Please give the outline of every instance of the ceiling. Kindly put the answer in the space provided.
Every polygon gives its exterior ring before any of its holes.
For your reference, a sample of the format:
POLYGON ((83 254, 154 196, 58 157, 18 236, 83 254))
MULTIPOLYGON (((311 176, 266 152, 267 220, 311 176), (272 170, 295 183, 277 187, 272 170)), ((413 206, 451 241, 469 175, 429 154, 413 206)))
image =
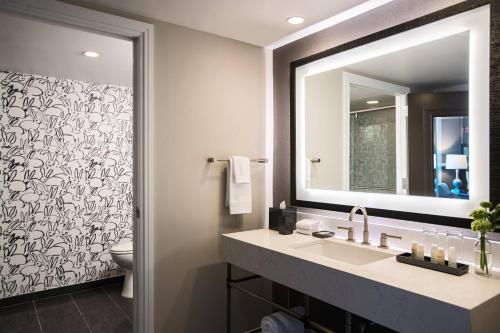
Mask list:
POLYGON ((465 32, 389 54, 374 58, 345 67, 344 70, 373 78, 408 87, 413 93, 425 90, 439 90, 468 83, 469 45, 469 34, 465 32))
MULTIPOLYGON (((333 72, 348 72, 402 86, 409 88, 411 93, 446 91, 468 91, 469 37, 468 31, 445 38, 367 60, 329 71, 333 72)), ((375 89, 352 85, 350 91, 350 111, 377 108, 394 105, 395 101, 394 95, 387 94, 375 89), (370 105, 365 102, 376 99, 380 103, 370 105)))
POLYGON ((316 23, 362 3, 366 0, 264 0, 176 0, 80 0, 71 2, 92 4, 116 9, 131 13, 164 21, 256 45, 261 46, 267 45, 309 25, 316 23), (301 25, 291 25, 285 20, 292 16, 301 16, 305 18, 305 22, 301 25))
POLYGON ((354 111, 370 109, 385 107, 395 105, 395 96, 381 93, 375 90, 363 87, 351 86, 350 89, 350 111, 354 111), (366 101, 373 101, 375 100, 379 102, 376 104, 367 104, 366 101))
POLYGON ((2 29, 0 29, 0 70, 11 71, 85 81, 132 87, 133 77, 133 42, 82 31, 29 19, 0 12, 0 22, 2 22, 2 29), (91 58, 81 55, 85 51, 96 51, 101 55, 97 58, 91 58))

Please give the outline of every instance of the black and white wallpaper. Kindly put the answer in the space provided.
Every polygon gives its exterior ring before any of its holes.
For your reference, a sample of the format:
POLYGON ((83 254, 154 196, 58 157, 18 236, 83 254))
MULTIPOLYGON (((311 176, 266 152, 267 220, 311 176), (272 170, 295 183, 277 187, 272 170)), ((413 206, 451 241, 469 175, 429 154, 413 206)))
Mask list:
POLYGON ((116 275, 118 267, 114 264, 109 251, 112 246, 132 237, 132 205, 133 101, 132 90, 128 88, 20 73, 0 71, 0 95, 1 101, 0 124, 0 168, 2 183, 0 190, 1 211, 0 216, 0 259, 1 298, 94 280, 116 275))

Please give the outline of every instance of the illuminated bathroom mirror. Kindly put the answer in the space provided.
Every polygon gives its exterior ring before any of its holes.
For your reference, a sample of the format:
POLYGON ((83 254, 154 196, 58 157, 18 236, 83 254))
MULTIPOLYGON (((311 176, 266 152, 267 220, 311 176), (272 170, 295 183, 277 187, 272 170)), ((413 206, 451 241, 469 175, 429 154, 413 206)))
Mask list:
POLYGON ((293 178, 292 193, 296 204, 313 207, 363 205, 376 209, 463 218, 481 201, 489 199, 489 8, 488 5, 359 46, 324 56, 315 56, 292 63, 292 130, 294 135, 292 163, 293 178))

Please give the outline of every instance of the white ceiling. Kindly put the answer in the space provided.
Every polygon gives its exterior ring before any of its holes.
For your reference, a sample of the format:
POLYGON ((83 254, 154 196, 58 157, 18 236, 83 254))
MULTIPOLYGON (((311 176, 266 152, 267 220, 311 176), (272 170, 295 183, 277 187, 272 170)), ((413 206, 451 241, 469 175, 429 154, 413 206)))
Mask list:
POLYGON ((361 110, 391 106, 395 105, 395 96, 381 93, 375 90, 363 87, 351 86, 350 91, 350 110, 352 111, 361 110), (380 102, 377 104, 367 104, 366 102, 371 100, 376 100, 380 102))
POLYGON ((469 56, 468 52, 469 44, 469 34, 465 32, 400 51, 385 55, 348 66, 343 69, 354 73, 408 87, 414 92, 424 90, 430 90, 443 89, 447 87, 465 84, 468 82, 468 70, 469 56))
POLYGON ((2 27, 0 31, 0 70, 12 71, 78 80, 132 87, 133 77, 133 43, 129 41, 118 39, 24 18, 0 12, 0 20, 2 27), (95 58, 83 57, 82 52, 88 50, 99 52, 101 57, 95 58))
POLYGON ((367 0, 229 0, 94 0, 82 0, 73 2, 89 3, 116 9, 156 19, 234 39, 256 45, 263 46, 267 45, 309 25, 316 23, 362 3, 367 0), (305 18, 305 22, 301 25, 289 25, 285 19, 292 16, 301 16, 305 18))

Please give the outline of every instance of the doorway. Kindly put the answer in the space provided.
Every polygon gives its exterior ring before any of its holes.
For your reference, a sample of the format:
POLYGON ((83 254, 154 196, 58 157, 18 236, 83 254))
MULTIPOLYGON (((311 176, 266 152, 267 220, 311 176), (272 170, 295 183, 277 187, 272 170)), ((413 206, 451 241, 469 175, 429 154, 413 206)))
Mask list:
MULTIPOLYGON (((151 132, 149 129, 152 104, 152 26, 144 23, 130 20, 54 1, 30 1, 0 2, 0 11, 25 19, 67 27, 121 40, 130 40, 133 45, 133 71, 135 76, 131 84, 134 92, 133 109, 129 118, 133 119, 133 138, 128 142, 133 148, 133 168, 128 176, 123 165, 113 165, 112 171, 102 170, 100 175, 91 175, 92 169, 73 170, 65 177, 54 177, 56 171, 36 170, 30 170, 28 177, 38 178, 32 184, 33 193, 24 193, 23 203, 36 220, 39 208, 36 201, 28 202, 36 196, 41 196, 45 199, 54 201, 54 219, 40 220, 40 225, 44 222, 47 230, 42 233, 49 235, 54 234, 69 239, 70 235, 63 229, 59 230, 55 222, 69 218, 64 215, 68 209, 75 209, 76 196, 86 196, 85 188, 83 193, 67 191, 71 186, 70 181, 76 181, 80 174, 88 180, 95 178, 94 187, 87 190, 99 197, 104 209, 114 210, 116 202, 110 203, 113 197, 101 189, 96 184, 111 185, 106 183, 118 178, 110 174, 117 172, 133 180, 133 190, 128 199, 131 222, 130 228, 134 229, 134 287, 136 296, 134 330, 138 332, 153 332, 154 300, 153 296, 154 284, 153 266, 154 244, 152 218, 152 196, 149 192, 152 174, 150 159, 151 132), (42 188, 38 194, 36 187, 41 187, 42 178, 45 186, 47 181, 61 182, 56 185, 66 191, 50 198, 50 188, 42 188)), ((98 141, 89 134, 81 140, 70 137, 64 129, 71 117, 65 118, 70 112, 83 118, 74 119, 74 133, 80 131, 79 127, 85 119, 96 120, 111 120, 105 109, 96 110, 84 102, 100 100, 103 92, 125 102, 126 98, 124 91, 116 91, 116 96, 110 93, 114 88, 109 85, 96 88, 95 83, 83 84, 83 80, 52 79, 46 75, 38 75, 29 70, 3 72, 8 96, 3 104, 4 109, 9 108, 7 113, 25 134, 30 136, 22 144, 40 145, 49 144, 59 148, 47 149, 45 165, 57 163, 64 170, 69 168, 72 160, 58 156, 55 150, 67 151, 67 157, 76 151, 64 145, 71 140, 74 145, 89 149, 83 153, 88 155, 98 141), (41 143, 37 143, 36 133, 42 131, 28 131, 34 125, 50 131, 50 135, 45 135, 41 143), (60 95, 66 93, 60 107, 55 107, 55 100, 49 98, 50 90, 58 91, 60 95), (43 109, 39 117, 24 119, 27 113, 33 117, 36 108, 43 109), (17 106, 17 94, 28 94, 22 98, 22 105, 17 106), (52 117, 62 117, 61 123, 52 125, 52 117), (51 138, 59 142, 47 142, 51 138)), ((90 253, 88 258, 67 258, 77 260, 75 264, 80 266, 86 274, 75 273, 75 282, 93 282, 88 276, 100 278, 105 277, 105 273, 99 272, 97 268, 87 263, 99 258, 106 250, 99 247, 104 245, 91 237, 107 237, 106 226, 92 225, 92 223, 79 220, 77 215, 67 223, 81 224, 91 229, 85 230, 85 235, 71 235, 71 247, 80 246, 90 253), (78 236, 78 244, 74 243, 78 236)), ((22 286, 24 295, 39 291, 35 288, 53 287, 65 279, 64 275, 66 271, 56 257, 64 258, 70 251, 63 246, 55 246, 56 242, 43 238, 38 242, 27 242, 34 252, 61 251, 50 256, 53 261, 45 260, 39 265, 54 274, 54 279, 37 280, 38 273, 33 273, 27 286, 22 286)), ((107 148, 118 143, 112 139, 112 131, 103 124, 92 129, 106 134, 101 146, 107 148)), ((19 267, 24 264, 22 257, 16 257, 17 249, 9 246, 13 266, 31 276, 29 268, 19 267)), ((98 203, 85 202, 85 198, 81 198, 92 219, 92 209, 97 209, 98 203)), ((14 289, 22 287, 3 280, 6 291, 15 293, 14 289)), ((94 158, 90 163, 103 166, 106 158, 94 158)), ((14 132, 4 130, 3 136, 9 140, 14 132)), ((10 206, 3 211, 9 214, 19 213, 10 206)), ((24 187, 31 179, 24 179, 27 172, 23 173, 23 181, 24 187)), ((14 158, 13 167, 28 167, 17 165, 14 158)), ((119 236, 125 235, 117 228, 112 228, 117 230, 119 236)), ((118 192, 123 184, 116 184, 118 192)), ((13 173, 9 173, 9 177, 18 177, 13 173)), ((29 167, 37 166, 35 160, 29 167)), ((126 117, 124 111, 118 117, 126 117)), ((48 212, 43 207, 43 215, 48 212)), ((120 113, 113 109, 112 114, 120 113)), ((119 103, 113 103, 120 109, 119 103)), ((121 147, 127 143, 121 142, 121 147)), ((126 220, 122 226, 126 227, 126 220)))
POLYGON ((440 92, 409 93, 409 120, 410 127, 409 146, 411 154, 410 172, 413 178, 418 176, 420 180, 411 184, 411 195, 420 195, 461 199, 468 199, 469 195, 468 160, 469 153, 468 98, 468 91, 444 91, 440 92), (461 180, 458 187, 453 184, 455 179, 461 180))

